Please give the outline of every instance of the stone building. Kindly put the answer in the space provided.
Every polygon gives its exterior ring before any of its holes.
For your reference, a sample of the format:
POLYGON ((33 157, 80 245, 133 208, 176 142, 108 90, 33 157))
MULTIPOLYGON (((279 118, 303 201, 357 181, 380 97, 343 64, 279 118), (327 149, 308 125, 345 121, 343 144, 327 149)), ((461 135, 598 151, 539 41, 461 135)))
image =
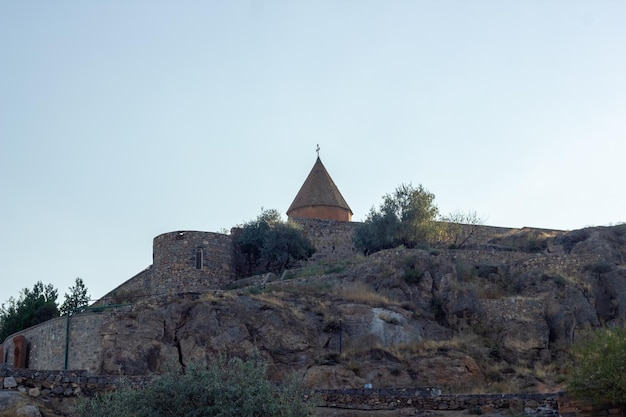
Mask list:
POLYGON ((297 219, 314 219, 344 221, 351 221, 353 213, 343 197, 318 156, 316 162, 286 213, 290 220, 297 219))

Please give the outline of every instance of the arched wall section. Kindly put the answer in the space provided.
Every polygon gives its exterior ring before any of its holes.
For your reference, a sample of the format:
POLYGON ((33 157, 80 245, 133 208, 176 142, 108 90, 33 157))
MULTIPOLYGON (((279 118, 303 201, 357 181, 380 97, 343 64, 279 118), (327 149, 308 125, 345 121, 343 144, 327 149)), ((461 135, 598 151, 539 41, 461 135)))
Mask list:
POLYGON ((234 276, 233 261, 233 248, 231 236, 218 233, 194 231, 179 231, 162 234, 154 238, 153 245, 152 290, 154 294, 184 292, 202 292, 212 289, 220 288, 231 282, 234 276))

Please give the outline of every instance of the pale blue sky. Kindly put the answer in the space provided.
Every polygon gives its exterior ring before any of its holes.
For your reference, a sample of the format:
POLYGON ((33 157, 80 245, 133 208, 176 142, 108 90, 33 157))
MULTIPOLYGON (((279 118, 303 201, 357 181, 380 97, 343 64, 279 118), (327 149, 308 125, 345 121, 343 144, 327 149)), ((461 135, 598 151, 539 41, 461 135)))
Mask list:
POLYGON ((626 7, 625 1, 214 1, 0 1, 0 257, 0 303, 39 280, 57 286, 61 296, 79 275, 94 296, 100 296, 151 264, 153 236, 180 229, 218 231, 257 217, 263 206, 285 212, 314 163, 316 143, 320 143, 322 160, 354 212, 354 220, 362 220, 371 206, 401 183, 421 184, 435 194, 441 212, 476 210, 490 225, 571 229, 626 221, 623 164, 626 151, 626 7))

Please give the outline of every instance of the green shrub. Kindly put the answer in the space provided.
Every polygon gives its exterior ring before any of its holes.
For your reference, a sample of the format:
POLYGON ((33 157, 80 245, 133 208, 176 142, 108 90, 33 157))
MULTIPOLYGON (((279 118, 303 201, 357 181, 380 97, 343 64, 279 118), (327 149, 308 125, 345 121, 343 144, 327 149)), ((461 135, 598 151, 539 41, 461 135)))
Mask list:
POLYGON ((78 416, 103 417, 119 416, 150 417, 156 416, 163 417, 176 416, 271 417, 279 416, 290 417, 311 416, 311 405, 303 400, 303 391, 297 377, 289 376, 280 387, 267 380, 267 364, 256 354, 250 359, 232 358, 228 359, 221 357, 212 361, 206 366, 191 363, 184 372, 170 372, 156 377, 148 388, 134 390, 127 386, 123 386, 114 392, 83 400, 78 407, 78 416))
POLYGON ((416 187, 410 184, 402 184, 396 188, 392 194, 385 195, 378 209, 372 208, 368 214, 364 222, 356 227, 353 240, 356 248, 365 253, 372 253, 380 250, 395 248, 401 245, 407 248, 414 248, 419 245, 427 245, 435 240, 439 233, 440 226, 436 221, 438 214, 438 209, 434 202, 435 196, 420 185, 416 187))
POLYGON ((626 329, 622 327, 606 327, 592 331, 580 341, 575 344, 573 350, 574 366, 567 380, 567 392, 577 398, 599 402, 611 402, 616 403, 623 402, 626 397, 626 344, 626 329))

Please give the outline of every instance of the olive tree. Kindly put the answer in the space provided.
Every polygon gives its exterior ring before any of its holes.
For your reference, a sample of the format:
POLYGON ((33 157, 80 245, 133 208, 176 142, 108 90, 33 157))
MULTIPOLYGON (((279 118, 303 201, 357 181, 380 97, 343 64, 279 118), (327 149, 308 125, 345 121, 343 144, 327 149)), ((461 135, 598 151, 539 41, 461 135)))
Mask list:
POLYGON ((293 261, 308 259, 315 251, 311 242, 302 232, 297 224, 292 222, 284 222, 277 210, 263 210, 261 214, 254 220, 248 222, 238 228, 234 234, 234 242, 236 253, 236 268, 239 274, 246 274, 268 272, 280 272, 289 267, 293 261))
POLYGON ((434 202, 435 196, 421 185, 416 186, 402 184, 392 193, 384 196, 383 201, 377 209, 373 207, 368 214, 364 222, 355 229, 354 242, 356 247, 361 250, 371 252, 403 245, 408 248, 412 248, 419 244, 429 244, 436 240, 439 233, 439 227, 437 223, 438 209, 434 202))

